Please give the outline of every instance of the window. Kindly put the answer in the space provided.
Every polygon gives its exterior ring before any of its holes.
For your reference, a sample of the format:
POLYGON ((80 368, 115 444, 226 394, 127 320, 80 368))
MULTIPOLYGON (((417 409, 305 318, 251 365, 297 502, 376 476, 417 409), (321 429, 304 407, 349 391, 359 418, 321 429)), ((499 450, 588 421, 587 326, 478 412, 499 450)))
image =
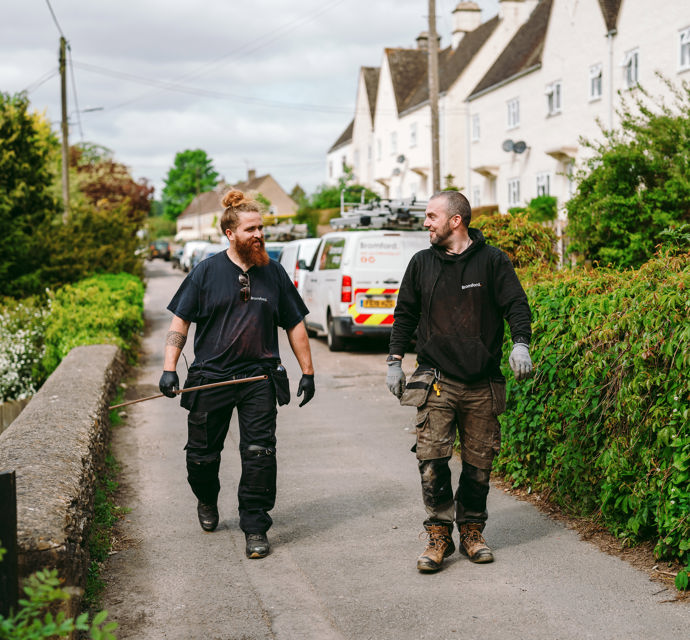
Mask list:
POLYGON ((410 126, 410 147, 416 147, 417 143, 417 123, 412 123, 410 126))
POLYGON ((590 101, 599 100, 602 96, 602 73, 603 67, 601 63, 592 65, 589 70, 589 97, 590 101))
POLYGON ((680 32, 680 49, 679 62, 680 70, 685 70, 690 69, 690 26, 680 32))
POLYGON ((519 104, 519 99, 515 98, 507 102, 507 128, 510 129, 517 127, 520 123, 519 104))
POLYGON ((520 200, 520 182, 519 178, 516 178, 508 180, 508 204, 510 207, 519 206, 520 200))
POLYGON ((472 206, 477 207, 481 206, 481 188, 478 186, 474 186, 472 190, 472 206))
POLYGON ((537 196, 541 196, 550 195, 550 173, 539 173, 536 177, 536 188, 537 196))
POLYGON ((471 120, 471 141, 475 142, 480 140, 480 118, 479 114, 473 114, 471 120))
POLYGON ((397 133, 393 131, 390 135, 390 140, 391 154, 396 154, 397 152, 397 133))
POLYGON ((561 103, 562 85, 561 81, 556 81, 546 86, 545 94, 547 98, 547 111, 548 115, 554 115, 561 112, 561 103))
POLYGON ((638 84, 639 70, 639 51, 636 49, 626 53, 626 54, 621 65, 623 67, 624 75, 624 83, 627 89, 633 88, 638 84))
POLYGON ((382 154, 382 144, 380 139, 377 139, 376 143, 377 149, 377 160, 381 160, 382 154))
POLYGON ((338 269, 340 266, 345 243, 345 238, 333 238, 325 242, 323 251, 320 258, 319 269, 323 270, 332 269, 338 269))

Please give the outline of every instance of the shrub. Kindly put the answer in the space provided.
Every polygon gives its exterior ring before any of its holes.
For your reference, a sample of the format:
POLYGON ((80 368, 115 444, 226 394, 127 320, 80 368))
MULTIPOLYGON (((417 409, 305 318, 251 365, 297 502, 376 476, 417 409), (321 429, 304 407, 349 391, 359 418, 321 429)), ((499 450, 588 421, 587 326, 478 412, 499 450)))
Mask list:
POLYGON ((529 219, 527 213, 516 213, 503 215, 485 216, 476 221, 476 225, 483 233, 488 243, 497 247, 507 253, 516 268, 541 265, 550 266, 555 265, 557 261, 557 255, 554 250, 556 239, 553 231, 529 219))
POLYGON ((88 278, 73 285, 68 285, 54 293, 51 312, 45 334, 46 351, 43 361, 44 372, 49 375, 69 351, 76 346, 91 344, 113 343, 123 349, 130 359, 134 360, 140 332, 143 328, 143 302, 144 288, 142 282, 132 274, 105 274, 88 278))
MULTIPOLYGON (((495 466, 516 484, 550 492, 550 498, 569 512, 598 519, 614 533, 630 543, 648 539, 656 541, 656 555, 690 564, 690 329, 687 319, 687 293, 690 288, 690 256, 686 253, 660 255, 635 271, 592 270, 584 272, 563 272, 526 287, 534 317, 532 350, 536 374, 530 381, 516 385, 508 375, 509 406, 503 420, 504 446, 495 466)), ((676 581, 679 588, 685 588, 688 573, 684 570, 676 581)))
POLYGON ((0 403, 10 400, 18 400, 33 396, 42 381, 40 364, 45 352, 44 341, 45 323, 49 313, 49 307, 35 298, 31 298, 18 302, 8 298, 0 308, 0 403))
POLYGON ((545 222, 555 220, 557 216, 557 198, 549 195, 543 195, 533 198, 529 203, 527 209, 527 213, 530 220, 537 222, 545 222))

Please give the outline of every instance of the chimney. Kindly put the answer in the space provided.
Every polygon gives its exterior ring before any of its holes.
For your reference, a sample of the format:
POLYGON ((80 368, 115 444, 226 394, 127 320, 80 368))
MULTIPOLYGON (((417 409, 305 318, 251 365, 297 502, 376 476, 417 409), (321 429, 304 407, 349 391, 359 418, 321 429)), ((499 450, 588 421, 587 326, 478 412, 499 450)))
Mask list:
POLYGON ((481 10, 475 2, 468 1, 464 2, 460 2, 452 12, 453 18, 452 46, 455 50, 466 33, 473 31, 481 25, 481 10))
POLYGON ((499 19, 506 20, 519 26, 526 22, 536 5, 538 4, 538 0, 499 0, 499 19))
MULTIPOLYGON (((427 31, 423 31, 416 39, 417 45, 418 50, 424 50, 424 51, 428 50, 429 35, 427 31)), ((440 51, 440 45, 441 37, 437 33, 437 39, 439 47, 440 51)))
POLYGON ((256 177, 256 170, 254 169, 248 169, 248 182, 251 181, 253 181, 256 177))

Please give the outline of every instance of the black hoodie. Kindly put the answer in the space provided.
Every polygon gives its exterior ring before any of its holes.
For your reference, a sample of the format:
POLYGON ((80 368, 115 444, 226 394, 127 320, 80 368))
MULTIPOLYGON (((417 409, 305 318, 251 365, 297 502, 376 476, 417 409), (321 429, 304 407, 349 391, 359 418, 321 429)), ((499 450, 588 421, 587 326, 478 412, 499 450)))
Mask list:
POLYGON ((416 330, 417 334, 417 360, 419 364, 433 367, 450 376, 467 383, 479 382, 491 378, 502 378, 500 367, 504 334, 504 318, 508 321, 513 342, 529 343, 531 336, 531 314, 527 298, 508 256, 502 251, 487 244, 480 230, 469 228, 472 244, 460 255, 447 254, 444 249, 435 245, 412 256, 402 281, 395 310, 389 349, 390 354, 403 356, 416 330))

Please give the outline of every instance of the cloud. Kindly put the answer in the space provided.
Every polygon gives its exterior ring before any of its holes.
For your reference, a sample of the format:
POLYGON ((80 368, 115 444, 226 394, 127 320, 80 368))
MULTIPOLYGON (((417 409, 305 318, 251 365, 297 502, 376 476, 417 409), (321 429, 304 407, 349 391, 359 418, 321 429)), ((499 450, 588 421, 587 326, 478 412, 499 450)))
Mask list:
MULTIPOLYGON (((299 182, 309 193, 325 179, 325 153, 353 116, 359 67, 379 65, 384 46, 415 46, 414 38, 426 28, 426 0, 305 0, 287 3, 282 0, 258 0, 248 3, 209 0, 199 3, 173 3, 161 0, 122 0, 118 3, 84 2, 80 0, 49 0, 60 28, 69 42, 73 70, 69 80, 70 142, 83 139, 112 148, 116 159, 130 167, 136 178, 145 178, 156 187, 157 198, 176 153, 187 149, 203 148, 214 161, 215 169, 230 181, 244 178, 248 168, 273 175, 287 191, 299 182), (92 107, 104 107, 96 112, 76 113, 92 107)), ((46 112, 56 129, 60 119, 60 85, 57 73, 59 32, 45 1, 5 3, 0 12, 0 90, 9 94, 28 89, 33 109, 46 112)), ((451 12, 456 1, 437 1, 438 28, 448 44, 451 12)), ((485 19, 496 13, 499 0, 479 0, 485 19)))

